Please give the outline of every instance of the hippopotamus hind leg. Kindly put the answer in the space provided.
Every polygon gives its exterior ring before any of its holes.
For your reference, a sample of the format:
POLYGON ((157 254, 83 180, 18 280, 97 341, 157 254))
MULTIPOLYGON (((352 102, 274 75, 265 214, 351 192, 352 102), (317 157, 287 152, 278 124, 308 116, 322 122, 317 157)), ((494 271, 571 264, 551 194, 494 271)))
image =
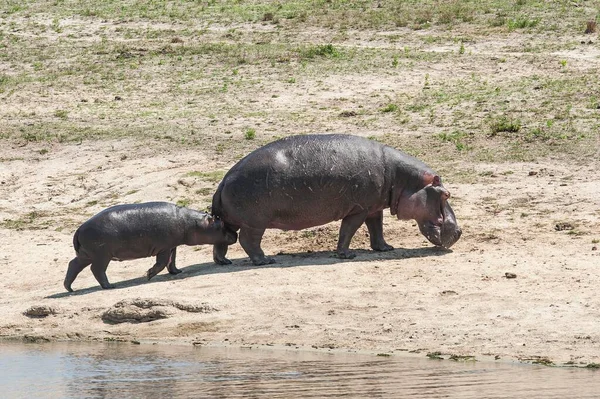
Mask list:
POLYGON ((260 246, 260 245, 265 229, 261 229, 242 227, 239 234, 239 243, 251 259, 254 265, 262 265, 275 263, 275 260, 266 256, 260 246))
POLYGON ((386 243, 383 236, 383 211, 379 211, 374 214, 369 215, 366 219, 365 223, 368 229, 370 238, 371 248, 376 251, 389 251, 394 249, 394 247, 386 243))
POLYGON ((170 274, 175 275, 181 273, 182 271, 176 267, 175 261, 176 259, 176 247, 174 247, 171 251, 170 260, 167 266, 167 269, 170 274))
POLYGON ((152 268, 148 269, 146 276, 147 275, 148 280, 155 276, 159 273, 166 267, 170 266, 172 252, 173 248, 169 248, 158 253, 156 257, 156 262, 152 268))
POLYGON ((359 213, 350 215, 345 217, 342 221, 340 228, 337 250, 338 257, 342 259, 352 259, 357 255, 348 249, 352 238, 360 226, 365 222, 367 215, 366 211, 359 213))
POLYGON ((106 273, 106 271, 111 259, 110 256, 105 256, 101 257, 97 257, 92 260, 91 269, 92 273, 103 289, 108 289, 115 288, 115 285, 109 283, 106 273))
POLYGON ((89 266, 92 262, 90 259, 86 259, 78 257, 76 257, 70 261, 65 279, 64 280, 64 286, 69 292, 73 292, 71 286, 73 282, 77 276, 85 267, 89 266))

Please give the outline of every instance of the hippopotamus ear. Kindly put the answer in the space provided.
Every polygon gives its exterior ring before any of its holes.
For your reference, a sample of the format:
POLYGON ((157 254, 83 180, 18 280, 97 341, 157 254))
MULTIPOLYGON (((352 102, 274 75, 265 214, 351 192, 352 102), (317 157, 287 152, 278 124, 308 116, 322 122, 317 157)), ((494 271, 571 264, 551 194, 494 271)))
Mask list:
POLYGON ((442 186, 441 179, 438 175, 434 175, 432 183, 432 186, 442 186))

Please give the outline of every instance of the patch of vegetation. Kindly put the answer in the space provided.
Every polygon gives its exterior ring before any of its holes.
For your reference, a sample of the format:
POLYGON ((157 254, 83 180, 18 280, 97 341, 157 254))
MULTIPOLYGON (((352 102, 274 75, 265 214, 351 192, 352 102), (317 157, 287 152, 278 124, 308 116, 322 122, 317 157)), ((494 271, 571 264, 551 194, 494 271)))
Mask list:
POLYGON ((438 351, 434 352, 428 352, 426 356, 431 359, 442 360, 443 360, 442 353, 438 351))
POLYGON ((385 106, 386 107, 381 108, 381 112, 386 113, 392 112, 396 112, 398 110, 398 106, 395 104, 391 103, 385 106))
POLYGON ((205 181, 211 182, 213 183, 217 183, 221 181, 226 173, 226 171, 218 170, 217 171, 205 172, 196 171, 192 171, 187 173, 186 176, 193 177, 198 177, 205 181))
POLYGON ((502 132, 509 132, 514 133, 518 132, 521 128, 521 122, 517 120, 511 119, 505 116, 502 116, 496 120, 491 122, 490 127, 492 131, 492 136, 502 132))
POLYGON ((184 198, 177 200, 176 205, 180 207, 187 207, 191 204, 191 200, 187 198, 184 198))
POLYGON ((471 149, 464 141, 470 136, 466 133, 461 131, 454 131, 450 133, 441 133, 435 136, 439 139, 444 142, 448 142, 453 143, 458 151, 463 151, 471 149))
POLYGON ((256 136, 256 130, 253 128, 247 128, 244 134, 244 138, 247 140, 254 140, 256 136))
POLYGON ((300 54, 301 58, 306 59, 313 59, 317 57, 338 58, 342 56, 342 52, 338 49, 332 44, 327 44, 325 45, 312 45, 301 49, 300 54))
POLYGON ((527 16, 522 15, 515 18, 509 19, 507 22, 508 29, 511 31, 518 29, 522 29, 533 28, 539 24, 540 20, 539 18, 530 18, 527 16))
POLYGON ((0 223, 0 227, 8 229, 21 230, 34 230, 47 229, 52 222, 52 221, 44 218, 48 217, 47 213, 40 211, 32 211, 21 217, 17 219, 6 219, 0 223))
POLYGON ((600 369, 600 363, 590 363, 586 365, 585 368, 592 369, 600 369))
POLYGON ((469 355, 458 355, 452 354, 451 356, 450 354, 449 360, 456 361, 461 361, 465 362, 468 361, 472 361, 472 362, 476 361, 475 356, 469 355))
POLYGON ((54 112, 54 116, 63 119, 67 119, 68 117, 68 111, 64 110, 57 110, 54 112))

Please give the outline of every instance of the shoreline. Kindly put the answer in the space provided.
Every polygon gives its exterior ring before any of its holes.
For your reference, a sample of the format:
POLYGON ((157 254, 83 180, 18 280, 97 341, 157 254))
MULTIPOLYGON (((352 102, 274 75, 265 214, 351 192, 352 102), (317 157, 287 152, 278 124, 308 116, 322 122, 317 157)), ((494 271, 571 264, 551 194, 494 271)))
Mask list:
POLYGON ((595 370, 600 369, 600 364, 582 362, 578 364, 568 363, 557 364, 539 359, 529 358, 525 359, 513 358, 496 358, 492 355, 485 355, 481 354, 469 356, 458 356, 448 353, 403 350, 384 352, 346 348, 334 348, 292 347, 285 345, 263 344, 234 345, 224 342, 213 342, 198 344, 191 342, 169 342, 165 340, 128 340, 119 341, 94 339, 90 340, 50 340, 44 337, 14 336, 10 337, 4 336, 0 338, 0 345, 4 342, 11 344, 39 344, 43 345, 62 344, 105 344, 147 346, 190 348, 194 350, 205 348, 216 349, 231 349, 240 351, 251 350, 279 352, 306 353, 337 355, 362 356, 387 358, 414 359, 463 363, 476 363, 486 365, 498 364, 505 365, 515 365, 540 366, 563 369, 568 368, 595 370))

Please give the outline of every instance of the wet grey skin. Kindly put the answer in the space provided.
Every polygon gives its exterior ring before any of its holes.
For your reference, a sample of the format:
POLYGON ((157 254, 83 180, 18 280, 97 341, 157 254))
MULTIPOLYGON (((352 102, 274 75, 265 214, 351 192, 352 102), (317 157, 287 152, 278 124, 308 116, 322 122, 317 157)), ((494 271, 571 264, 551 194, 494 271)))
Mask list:
POLYGON ((206 213, 164 202, 147 202, 149 203, 117 205, 104 210, 94 216, 80 226, 74 234, 73 241, 76 256, 69 264, 63 286, 71 293, 73 281, 84 268, 91 265, 91 271, 102 288, 114 288, 113 284, 109 283, 106 273, 107 268, 111 260, 121 261, 156 256, 156 263, 147 272, 147 278, 151 279, 166 267, 169 273, 174 275, 182 272, 176 266, 176 248, 180 245, 199 245, 203 244, 222 245, 231 245, 237 241, 237 233, 226 228, 223 222, 206 213))
MULTIPOLYGON (((421 161, 394 148, 357 136, 329 134, 292 136, 271 143, 254 151, 234 165, 224 177, 213 197, 212 214, 222 219, 228 228, 239 233, 239 242, 256 266, 275 262, 266 256, 260 246, 265 229, 300 230, 342 219, 336 253, 341 258, 352 258, 356 255, 349 250, 351 240, 358 228, 365 222, 369 232, 371 248, 377 251, 388 251, 393 249, 383 238, 383 210, 387 208, 399 219, 416 221, 422 234, 434 245, 449 248, 459 239, 462 233, 448 200, 450 193, 443 186, 440 176, 421 161)), ((228 244, 218 244, 213 247, 213 259, 218 264, 231 264, 226 257, 228 244)))

